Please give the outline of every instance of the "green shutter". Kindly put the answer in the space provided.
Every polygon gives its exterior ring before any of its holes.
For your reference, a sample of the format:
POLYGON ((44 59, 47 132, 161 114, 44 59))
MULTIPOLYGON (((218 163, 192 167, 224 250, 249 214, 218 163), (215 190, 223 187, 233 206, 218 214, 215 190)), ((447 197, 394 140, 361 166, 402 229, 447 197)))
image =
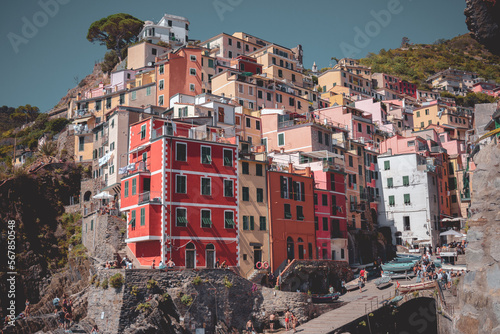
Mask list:
POLYGON ((409 186, 409 176, 403 176, 403 185, 405 186, 409 186))
POLYGON ((126 181, 125 184, 124 193, 124 197, 128 197, 129 195, 129 181, 126 181))
POLYGON ((267 229, 266 222, 266 217, 264 216, 260 216, 260 230, 262 231, 267 229))
POLYGON ((248 216, 243 216, 243 230, 248 230, 249 228, 248 220, 248 216))
POLYGON ((391 195, 390 197, 389 195, 389 206, 394 206, 395 204, 395 197, 391 195))
POLYGON ((136 187, 137 179, 133 179, 132 182, 132 195, 136 195, 136 187))
POLYGON ((393 178, 388 178, 387 181, 387 186, 388 188, 392 188, 393 186, 393 178))
POLYGON ((140 224, 141 226, 145 226, 145 208, 141 208, 140 213, 140 224))
POLYGON ((410 204, 410 194, 404 194, 404 203, 406 204, 410 204))
POLYGON ((384 169, 386 170, 390 170, 390 161, 386 160, 388 161, 384 161, 384 169))

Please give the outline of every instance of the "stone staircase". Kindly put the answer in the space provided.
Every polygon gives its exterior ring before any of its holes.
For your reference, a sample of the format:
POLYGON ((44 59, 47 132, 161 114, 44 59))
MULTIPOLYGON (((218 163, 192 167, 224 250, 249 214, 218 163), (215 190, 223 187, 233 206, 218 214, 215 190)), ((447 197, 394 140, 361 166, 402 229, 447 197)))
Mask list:
POLYGON ((261 284, 262 278, 270 271, 265 269, 258 270, 260 269, 254 269, 253 271, 247 279, 252 282, 256 284, 261 284))
POLYGON ((135 269, 150 269, 150 267, 141 265, 140 263, 133 253, 129 248, 125 246, 124 248, 123 248, 119 251, 117 253, 120 258, 120 261, 126 256, 128 260, 132 261, 133 267, 135 269))

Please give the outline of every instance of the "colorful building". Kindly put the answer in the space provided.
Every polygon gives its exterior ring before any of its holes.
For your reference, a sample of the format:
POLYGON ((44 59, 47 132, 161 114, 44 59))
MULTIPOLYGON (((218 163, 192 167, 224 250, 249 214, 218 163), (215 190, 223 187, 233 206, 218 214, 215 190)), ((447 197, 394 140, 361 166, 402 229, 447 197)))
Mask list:
POLYGON ((129 135, 129 174, 121 179, 121 210, 127 213, 128 224, 126 242, 128 247, 143 266, 151 266, 153 260, 157 263, 171 259, 180 267, 193 268, 213 268, 217 258, 232 268, 239 265, 238 226, 238 157, 237 146, 218 136, 216 129, 204 125, 197 127, 186 123, 174 122, 159 118, 152 117, 131 125, 129 135))

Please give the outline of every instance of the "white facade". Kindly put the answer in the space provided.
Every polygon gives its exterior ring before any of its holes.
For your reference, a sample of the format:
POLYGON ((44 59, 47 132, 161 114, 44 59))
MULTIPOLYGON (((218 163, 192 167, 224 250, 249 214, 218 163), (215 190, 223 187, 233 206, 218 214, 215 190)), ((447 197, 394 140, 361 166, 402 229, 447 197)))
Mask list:
POLYGON ((161 41, 172 44, 186 44, 188 40, 189 22, 186 18, 180 16, 165 14, 156 25, 151 21, 145 21, 144 26, 139 35, 139 39, 147 40, 153 43, 157 43, 161 41))
POLYGON ((392 236, 392 243, 397 244, 417 244, 422 241, 430 241, 433 247, 439 242, 439 209, 437 181, 433 159, 412 153, 397 155, 382 155, 378 157, 378 162, 381 176, 377 181, 377 188, 381 189, 381 200, 378 212, 379 227, 390 227, 392 236), (405 178, 409 182, 405 184, 405 178))

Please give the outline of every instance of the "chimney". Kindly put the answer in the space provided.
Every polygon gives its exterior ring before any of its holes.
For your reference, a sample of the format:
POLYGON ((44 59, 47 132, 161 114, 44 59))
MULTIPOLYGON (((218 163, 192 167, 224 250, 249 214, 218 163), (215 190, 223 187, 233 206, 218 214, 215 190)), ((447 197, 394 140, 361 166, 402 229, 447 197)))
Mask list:
POLYGON ((294 169, 293 168, 293 163, 289 163, 288 166, 289 173, 293 173, 294 169))
POLYGON ((311 177, 311 167, 306 167, 305 170, 305 176, 307 177, 311 177))

